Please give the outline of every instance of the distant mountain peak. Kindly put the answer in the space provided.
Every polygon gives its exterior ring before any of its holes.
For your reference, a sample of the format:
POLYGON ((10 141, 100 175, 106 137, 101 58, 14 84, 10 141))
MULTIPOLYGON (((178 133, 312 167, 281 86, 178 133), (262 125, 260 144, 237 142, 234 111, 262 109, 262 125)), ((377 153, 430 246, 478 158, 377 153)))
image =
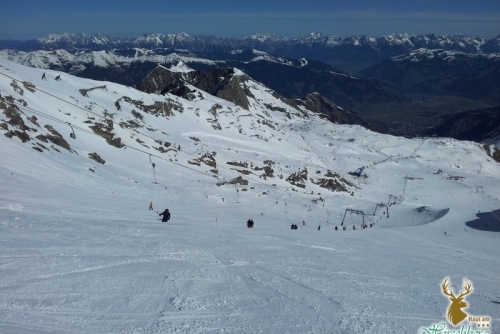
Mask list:
POLYGON ((217 51, 231 49, 250 49, 256 46, 263 47, 267 52, 295 58, 306 56, 317 53, 322 56, 316 60, 327 61, 346 57, 351 62, 353 58, 360 57, 365 60, 367 55, 359 55, 357 50, 349 50, 348 46, 365 46, 378 61, 420 48, 440 48, 474 53, 485 52, 491 53, 500 51, 500 45, 498 41, 464 35, 451 35, 395 33, 376 37, 364 35, 353 35, 344 37, 334 36, 325 36, 318 32, 312 32, 301 38, 278 37, 272 33, 256 33, 242 39, 210 36, 191 36, 184 32, 174 34, 147 33, 135 38, 116 38, 100 33, 88 35, 82 33, 76 34, 51 34, 37 39, 33 42, 9 41, 0 41, 0 49, 5 45, 19 45, 19 50, 26 51, 41 49, 71 48, 91 50, 106 49, 119 49, 135 47, 146 48, 176 48, 194 51, 217 51), (348 51, 356 53, 344 55, 348 51))
POLYGON ((250 39, 257 40, 261 42, 263 42, 269 40, 275 39, 277 37, 272 33, 255 33, 257 34, 253 34, 245 38, 250 39))
POLYGON ((312 39, 318 39, 323 38, 322 34, 318 32, 311 32, 308 36, 307 38, 312 39))

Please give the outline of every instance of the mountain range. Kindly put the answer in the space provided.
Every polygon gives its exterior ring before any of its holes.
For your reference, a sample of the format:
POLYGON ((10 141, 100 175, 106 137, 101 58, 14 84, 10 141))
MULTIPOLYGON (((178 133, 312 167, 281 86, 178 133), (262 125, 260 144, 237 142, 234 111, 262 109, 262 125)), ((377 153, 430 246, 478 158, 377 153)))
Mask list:
POLYGON ((185 49, 194 51, 205 52, 230 51, 240 49, 258 49, 269 53, 291 58, 298 58, 305 57, 322 61, 334 65, 338 63, 366 64, 413 51, 419 48, 452 50, 470 53, 495 53, 500 52, 500 36, 492 39, 462 35, 442 35, 428 34, 424 35, 404 34, 394 34, 378 37, 373 37, 362 35, 354 35, 346 37, 332 36, 324 36, 319 33, 314 33, 302 38, 279 37, 268 33, 258 33, 241 39, 210 36, 190 36, 186 33, 172 34, 145 34, 136 38, 118 38, 99 33, 94 35, 80 34, 74 34, 50 35, 32 40, 23 41, 7 40, 0 40, 0 49, 14 49, 22 51, 70 49, 106 50, 136 48, 154 49, 163 48, 185 49))
POLYGON ((442 123, 442 115, 494 107, 500 103, 499 38, 489 39, 465 36, 394 34, 382 37, 352 36, 343 38, 313 33, 303 38, 277 37, 271 34, 257 34, 241 39, 200 36, 193 37, 182 33, 169 35, 157 34, 144 35, 137 38, 115 38, 102 34, 89 35, 81 34, 51 35, 31 41, 0 41, 0 57, 34 67, 54 69, 84 77, 135 86, 160 65, 166 68, 181 62, 194 70, 209 73, 222 68, 238 68, 251 77, 289 99, 306 99, 309 94, 318 93, 338 106, 358 114, 374 130, 399 135, 422 135, 442 123))

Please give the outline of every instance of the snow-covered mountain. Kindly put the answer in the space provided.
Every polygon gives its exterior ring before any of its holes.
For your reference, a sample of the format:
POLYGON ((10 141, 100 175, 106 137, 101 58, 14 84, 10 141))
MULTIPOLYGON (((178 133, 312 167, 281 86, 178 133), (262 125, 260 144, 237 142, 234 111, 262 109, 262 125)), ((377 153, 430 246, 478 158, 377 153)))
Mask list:
POLYGON ((334 48, 341 45, 361 46, 366 45, 381 51, 385 48, 392 47, 397 48, 402 47, 409 51, 421 48, 440 48, 451 50, 474 52, 480 51, 483 46, 493 40, 465 35, 446 35, 426 34, 422 35, 410 34, 400 34, 396 33, 377 37, 362 35, 354 35, 345 37, 333 36, 325 36, 320 33, 315 32, 300 38, 280 37, 270 33, 257 33, 241 39, 210 36, 191 36, 183 32, 176 34, 164 34, 158 33, 142 35, 136 38, 125 38, 111 37, 105 34, 99 33, 93 35, 81 34, 53 34, 36 39, 39 46, 48 49, 56 47, 58 49, 71 46, 76 48, 91 49, 99 44, 111 47, 128 48, 132 47, 149 48, 153 46, 157 48, 177 48, 188 45, 192 51, 214 51, 210 48, 231 49, 237 45, 250 48, 256 45, 274 44, 274 47, 285 47, 292 48, 299 45, 322 46, 329 48, 334 48))
POLYGON ((356 35, 344 37, 334 36, 325 36, 314 31, 310 35, 300 38, 279 37, 268 33, 257 33, 242 39, 217 37, 213 36, 190 36, 185 33, 173 34, 146 34, 136 38, 124 38, 110 37, 104 34, 87 35, 83 34, 73 34, 51 35, 31 41, 14 41, 10 40, 0 41, 0 49, 15 49, 23 51, 68 49, 93 50, 104 50, 135 48, 172 48, 203 52, 228 51, 238 49, 257 49, 291 58, 299 58, 303 57, 323 61, 336 66, 340 64, 349 64, 360 69, 381 60, 421 48, 453 50, 471 53, 484 53, 500 52, 498 42, 494 43, 498 38, 489 40, 479 37, 474 37, 463 35, 443 35, 427 34, 423 35, 407 34, 392 34, 384 36, 374 37, 362 35, 356 35))
POLYGON ((67 33, 63 34, 50 34, 46 36, 36 39, 41 45, 45 45, 49 47, 57 46, 57 49, 79 45, 84 45, 91 48, 96 47, 101 48, 104 46, 108 46, 115 42, 116 40, 105 34, 99 33, 93 35, 89 35, 81 33, 77 34, 72 34, 67 33))
POLYGON ((239 68, 252 77, 288 98, 304 98, 311 93, 319 93, 345 108, 350 108, 358 103, 397 102, 408 101, 410 99, 398 93, 395 88, 376 80, 353 76, 324 63, 304 58, 294 59, 277 56, 258 50, 233 50, 229 52, 206 53, 169 49, 140 49, 136 48, 127 50, 75 51, 70 52, 63 50, 26 52, 15 50, 0 50, 0 57, 26 65, 34 67, 59 70, 76 75, 93 79, 111 81, 132 86, 137 85, 151 71, 159 65, 169 67, 181 62, 198 71, 212 71, 222 68, 239 68))
MULTIPOLYGON (((358 333, 417 332, 436 323, 454 329, 446 317, 449 298, 441 294, 443 280, 448 276, 453 291, 459 291, 464 278, 474 287, 467 297, 469 315, 490 316, 490 332, 499 328, 498 305, 500 300, 498 244, 499 240, 500 166, 495 146, 437 137, 408 139, 375 133, 356 125, 335 124, 302 105, 290 106, 257 81, 246 81, 248 109, 190 86, 191 98, 142 92, 119 84, 81 78, 62 72, 29 67, 0 59, 0 263, 2 299, 0 306, 0 331, 7 333, 221 333, 358 333), (159 223, 157 211, 169 208, 173 216, 167 224, 159 223), (245 226, 249 217, 256 223, 251 230, 245 226), (151 201, 157 210, 147 210, 151 201)), ((478 324, 469 319, 463 323, 477 329, 478 324)))
POLYGON ((308 94, 319 93, 338 105, 357 113, 370 122, 372 128, 385 133, 414 136, 424 134, 432 127, 440 125, 439 115, 496 106, 500 102, 498 76, 498 38, 488 39, 467 36, 394 34, 378 37, 355 35, 346 37, 330 36, 314 33, 302 38, 278 37, 272 34, 254 34, 243 39, 223 38, 212 36, 192 36, 181 34, 146 34, 136 38, 115 38, 100 34, 93 35, 77 34, 50 35, 31 42, 0 41, 0 57, 31 66, 59 70, 87 78, 109 81, 134 86, 159 64, 166 66, 182 61, 195 70, 211 71, 218 67, 237 68, 286 97, 304 99, 308 94))

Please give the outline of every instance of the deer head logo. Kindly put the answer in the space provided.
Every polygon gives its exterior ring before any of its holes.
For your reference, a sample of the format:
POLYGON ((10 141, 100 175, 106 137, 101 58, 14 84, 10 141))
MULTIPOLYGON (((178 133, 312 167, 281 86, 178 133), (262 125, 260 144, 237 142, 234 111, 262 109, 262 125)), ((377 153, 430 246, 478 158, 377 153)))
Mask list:
POLYGON ((451 303, 448 309, 447 315, 450 322, 455 326, 465 319, 468 315, 461 309, 469 306, 463 299, 464 297, 472 292, 472 287, 471 283, 464 279, 464 284, 463 286, 464 290, 459 296, 455 296, 452 290, 448 290, 449 282, 447 277, 442 283, 442 288, 443 294, 450 297, 451 303))

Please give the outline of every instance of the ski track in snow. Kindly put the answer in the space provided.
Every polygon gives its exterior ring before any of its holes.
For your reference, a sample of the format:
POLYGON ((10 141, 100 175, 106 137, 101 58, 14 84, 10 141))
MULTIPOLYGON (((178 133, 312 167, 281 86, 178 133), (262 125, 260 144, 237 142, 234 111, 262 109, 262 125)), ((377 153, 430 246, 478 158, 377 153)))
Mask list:
MULTIPOLYGON (((334 232, 331 227, 324 234, 307 225, 296 232, 271 225, 246 229, 243 224, 220 224, 207 229, 199 228, 211 223, 196 224, 113 221, 102 220, 95 222, 82 219, 69 223, 63 219, 40 218, 14 212, 10 217, 2 217, 3 230, 8 232, 2 239, 3 249, 10 250, 10 242, 16 241, 16 253, 2 252, 0 269, 5 277, 0 288, 5 298, 0 308, 3 320, 0 326, 10 332, 31 330, 40 333, 86 332, 181 333, 214 333, 223 332, 254 333, 284 332, 297 333, 385 332, 404 325, 416 330, 422 324, 438 321, 442 312, 441 297, 434 277, 463 269, 461 263, 474 263, 474 268, 465 268, 464 275, 475 282, 477 288, 495 285, 499 259, 485 247, 477 247, 476 253, 464 252, 455 239, 428 234, 424 243, 422 237, 400 229, 375 229, 357 232, 334 232), (436 262, 436 254, 446 258, 446 266, 436 262), (18 221, 7 230, 5 222, 18 221), (489 268, 478 273, 475 268, 489 268), (397 249, 399 253, 396 258, 392 249, 397 249)), ((481 234, 464 232, 453 236, 474 243, 484 240, 481 234)), ((470 303, 479 304, 479 299, 493 298, 498 292, 490 291, 493 295, 473 298, 470 303)))

